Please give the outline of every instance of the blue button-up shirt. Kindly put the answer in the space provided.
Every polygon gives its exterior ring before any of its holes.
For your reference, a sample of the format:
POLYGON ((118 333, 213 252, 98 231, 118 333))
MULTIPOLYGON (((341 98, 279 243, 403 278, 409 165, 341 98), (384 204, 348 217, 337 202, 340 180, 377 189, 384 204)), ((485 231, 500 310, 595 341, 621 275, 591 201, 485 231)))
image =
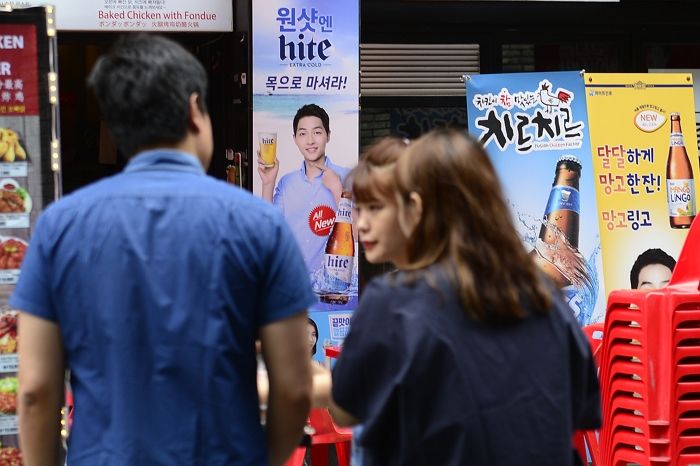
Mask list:
POLYGON ((277 209, 246 192, 205 175, 200 163, 191 155, 173 151, 149 151, 134 157, 122 173, 100 181, 53 203, 42 215, 31 239, 11 306, 59 324, 74 392, 75 412, 67 463, 73 465, 266 465, 265 437, 259 421, 254 343, 260 327, 304 310, 315 301, 298 247, 277 209))
MULTIPOLYGON (((313 213, 318 211, 324 206, 334 214, 338 207, 332 192, 323 185, 321 174, 311 179, 307 177, 305 164, 302 160, 300 169, 287 174, 282 177, 276 187, 273 199, 273 203, 281 209, 285 218, 289 224, 301 250, 309 272, 312 273, 322 266, 326 243, 330 232, 330 228, 318 232, 314 231, 313 213)), ((342 183, 349 172, 348 168, 337 166, 327 156, 324 164, 340 176, 342 183)))

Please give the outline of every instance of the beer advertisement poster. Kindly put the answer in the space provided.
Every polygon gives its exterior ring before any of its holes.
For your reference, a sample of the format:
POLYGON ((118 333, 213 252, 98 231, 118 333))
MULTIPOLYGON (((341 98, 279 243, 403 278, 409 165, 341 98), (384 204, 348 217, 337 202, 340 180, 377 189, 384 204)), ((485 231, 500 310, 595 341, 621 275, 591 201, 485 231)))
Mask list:
POLYGON ((350 195, 341 193, 351 190, 345 177, 357 163, 359 152, 359 0, 328 2, 317 0, 257 0, 252 4, 253 30, 253 142, 257 169, 253 176, 253 192, 279 207, 293 231, 309 271, 310 280, 319 300, 311 313, 318 327, 318 339, 326 344, 341 345, 344 334, 331 327, 336 312, 346 313, 356 307, 358 286, 356 233, 352 224, 352 203, 350 195))
MULTIPOLYGON (((603 280, 594 173, 591 162, 586 105, 582 75, 578 72, 553 72, 486 75, 473 75, 466 80, 468 125, 470 133, 484 145, 498 174, 511 209, 510 214, 525 246, 537 263, 563 291, 574 314, 581 325, 604 320, 606 301, 603 280)), ((494 212, 498 216, 506 213, 494 212)))
POLYGON ((697 214, 697 196, 698 156, 692 74, 686 73, 604 74, 588 73, 584 76, 589 119, 593 164, 596 181, 603 263, 606 289, 657 288, 665 285, 670 277, 673 261, 677 260, 691 223, 697 214))

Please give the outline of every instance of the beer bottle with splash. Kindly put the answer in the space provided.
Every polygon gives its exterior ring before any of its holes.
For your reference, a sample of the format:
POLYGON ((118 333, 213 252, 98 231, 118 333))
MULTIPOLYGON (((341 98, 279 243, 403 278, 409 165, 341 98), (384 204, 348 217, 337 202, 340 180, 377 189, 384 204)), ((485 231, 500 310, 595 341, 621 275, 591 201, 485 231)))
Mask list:
POLYGON ((555 176, 545 210, 537 244, 532 253, 538 266, 561 288, 571 285, 571 281, 562 271, 567 268, 568 249, 578 250, 579 237, 579 219, 580 211, 579 184, 582 167, 579 159, 570 155, 564 155, 558 159, 555 170, 555 176))
POLYGON ((336 214, 336 219, 326 245, 324 259, 324 271, 329 280, 332 289, 319 297, 322 302, 334 304, 344 304, 348 302, 349 296, 343 292, 351 286, 353 276, 355 247, 352 222, 352 193, 344 191, 341 196, 336 214))

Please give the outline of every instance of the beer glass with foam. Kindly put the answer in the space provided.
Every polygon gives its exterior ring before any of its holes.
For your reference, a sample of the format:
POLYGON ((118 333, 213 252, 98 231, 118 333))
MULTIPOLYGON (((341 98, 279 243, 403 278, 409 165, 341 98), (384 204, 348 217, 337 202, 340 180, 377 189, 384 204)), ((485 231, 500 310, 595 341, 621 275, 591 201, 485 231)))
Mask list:
POLYGON ((273 167, 276 160, 277 132, 259 132, 258 135, 260 157, 262 160, 265 167, 273 167))

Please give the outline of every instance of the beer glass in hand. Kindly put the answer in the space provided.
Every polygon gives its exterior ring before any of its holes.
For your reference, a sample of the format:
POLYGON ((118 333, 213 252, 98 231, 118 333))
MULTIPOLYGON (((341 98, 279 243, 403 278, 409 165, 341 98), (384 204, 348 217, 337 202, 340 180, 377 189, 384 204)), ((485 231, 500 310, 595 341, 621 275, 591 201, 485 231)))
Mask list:
POLYGON ((260 157, 265 167, 274 167, 276 159, 277 132, 259 132, 258 135, 260 157))

